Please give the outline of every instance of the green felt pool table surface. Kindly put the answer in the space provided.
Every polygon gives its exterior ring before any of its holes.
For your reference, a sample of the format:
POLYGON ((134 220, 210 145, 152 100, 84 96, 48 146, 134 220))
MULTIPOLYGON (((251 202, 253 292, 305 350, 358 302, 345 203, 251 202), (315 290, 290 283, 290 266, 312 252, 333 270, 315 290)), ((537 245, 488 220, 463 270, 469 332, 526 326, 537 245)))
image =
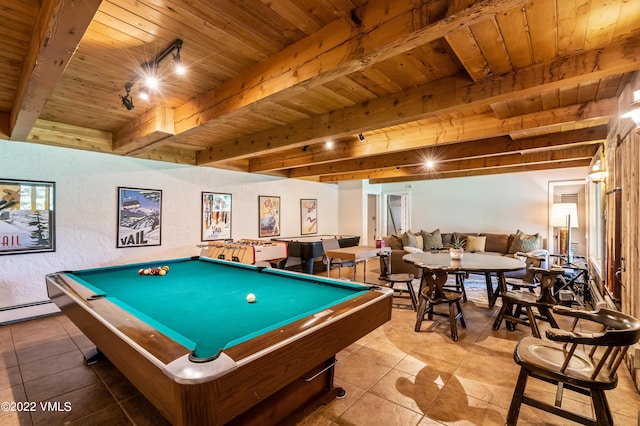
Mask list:
POLYGON ((370 291, 370 286, 347 282, 341 283, 319 277, 210 259, 195 257, 142 263, 77 271, 67 274, 99 295, 103 295, 112 302, 194 352, 194 357, 203 358, 214 356, 220 351, 291 322, 323 311, 331 306, 370 291), (167 275, 139 275, 139 269, 164 266, 170 266, 167 275), (247 296, 250 292, 256 296, 256 303, 248 303, 247 296))

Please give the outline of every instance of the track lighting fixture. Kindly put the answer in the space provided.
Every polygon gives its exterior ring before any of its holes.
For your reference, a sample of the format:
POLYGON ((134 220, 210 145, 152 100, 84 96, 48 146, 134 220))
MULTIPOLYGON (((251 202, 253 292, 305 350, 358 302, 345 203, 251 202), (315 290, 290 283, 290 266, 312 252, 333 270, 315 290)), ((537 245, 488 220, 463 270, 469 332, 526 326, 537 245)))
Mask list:
POLYGON ((127 109, 128 110, 132 110, 134 107, 133 101, 130 95, 131 85, 131 83, 127 83, 125 86, 126 93, 124 96, 120 95, 121 101, 122 99, 122 103, 127 109))
POLYGON ((150 91, 154 91, 158 90, 160 83, 158 76, 158 69, 161 61, 169 55, 176 51, 172 56, 175 74, 182 75, 186 74, 186 69, 182 63, 180 54, 183 43, 182 39, 178 39, 165 50, 161 53, 153 60, 142 64, 141 67, 142 72, 133 79, 125 84, 126 95, 119 95, 123 105, 129 110, 134 109, 133 100, 130 93, 135 83, 139 80, 144 80, 146 89, 140 89, 138 94, 141 99, 146 100, 150 99, 150 91))

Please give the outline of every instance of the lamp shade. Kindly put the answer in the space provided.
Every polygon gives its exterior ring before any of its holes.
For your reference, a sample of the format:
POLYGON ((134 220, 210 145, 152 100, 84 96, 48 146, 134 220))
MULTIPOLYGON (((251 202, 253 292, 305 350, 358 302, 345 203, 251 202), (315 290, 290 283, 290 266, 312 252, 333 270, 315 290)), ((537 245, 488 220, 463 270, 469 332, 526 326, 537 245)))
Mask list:
POLYGON ((579 228, 578 222, 577 205, 574 203, 553 203, 551 206, 550 225, 554 227, 567 227, 567 217, 570 216, 571 228, 579 228))

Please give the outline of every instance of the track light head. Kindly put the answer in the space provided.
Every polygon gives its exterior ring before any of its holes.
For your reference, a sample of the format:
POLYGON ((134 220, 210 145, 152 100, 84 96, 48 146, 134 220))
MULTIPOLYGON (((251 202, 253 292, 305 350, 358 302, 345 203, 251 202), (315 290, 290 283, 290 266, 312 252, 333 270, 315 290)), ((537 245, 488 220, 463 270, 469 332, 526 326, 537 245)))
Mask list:
POLYGON ((134 106, 132 98, 130 95, 130 91, 132 86, 129 82, 125 86, 126 93, 124 96, 120 95, 121 100, 123 105, 125 106, 127 110, 131 110, 134 109, 134 106))
POLYGON ((180 54, 182 46, 182 40, 178 39, 175 44, 176 53, 173 57, 174 67, 176 74, 180 75, 184 75, 186 73, 186 69, 182 63, 180 54))

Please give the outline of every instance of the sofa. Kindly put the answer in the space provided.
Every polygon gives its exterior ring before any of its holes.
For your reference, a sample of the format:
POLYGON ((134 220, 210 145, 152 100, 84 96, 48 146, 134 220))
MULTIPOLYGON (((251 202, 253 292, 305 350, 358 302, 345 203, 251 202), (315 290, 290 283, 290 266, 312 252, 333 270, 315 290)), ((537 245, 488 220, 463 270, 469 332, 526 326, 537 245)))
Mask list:
MULTIPOLYGON (((437 229, 430 232, 422 230, 418 232, 408 231, 401 235, 383 236, 384 247, 391 249, 391 255, 388 261, 389 269, 388 273, 413 273, 417 278, 422 276, 422 270, 404 261, 402 257, 408 253, 419 251, 448 250, 454 241, 461 241, 465 246, 464 251, 500 256, 522 257, 525 253, 531 255, 544 257, 541 267, 548 267, 548 253, 546 249, 546 241, 538 234, 528 234, 518 230, 514 234, 500 233, 479 233, 459 232, 443 233, 437 229)), ((505 276, 512 278, 520 278, 524 277, 526 270, 507 272, 505 276)), ((381 272, 384 268, 381 263, 381 272)))

